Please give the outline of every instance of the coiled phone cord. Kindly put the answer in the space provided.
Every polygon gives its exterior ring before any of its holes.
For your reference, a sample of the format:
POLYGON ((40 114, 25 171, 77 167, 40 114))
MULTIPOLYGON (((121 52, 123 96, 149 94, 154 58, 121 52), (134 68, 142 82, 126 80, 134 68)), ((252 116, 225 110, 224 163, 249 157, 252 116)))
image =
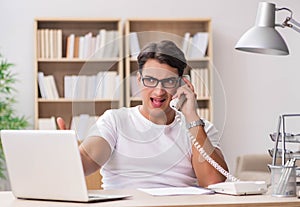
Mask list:
MULTIPOLYGON (((232 175, 221 166, 207 154, 205 150, 201 146, 196 139, 190 132, 187 128, 185 128, 190 139, 192 143, 196 148, 205 160, 209 163, 217 170, 229 180, 234 182, 239 181, 239 179, 232 175)), ((177 113, 175 118, 182 126, 182 122, 179 113, 177 113)))

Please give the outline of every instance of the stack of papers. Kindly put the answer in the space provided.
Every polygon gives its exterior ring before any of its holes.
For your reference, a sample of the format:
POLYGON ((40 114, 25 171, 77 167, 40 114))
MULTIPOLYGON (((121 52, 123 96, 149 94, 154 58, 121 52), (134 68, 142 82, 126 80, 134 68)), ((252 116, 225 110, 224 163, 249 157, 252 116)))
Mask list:
POLYGON ((196 195, 207 194, 213 194, 214 192, 213 190, 199 187, 166 187, 164 188, 141 188, 137 189, 140 190, 146 193, 150 194, 154 196, 160 196, 177 195, 193 195, 198 194, 196 195))

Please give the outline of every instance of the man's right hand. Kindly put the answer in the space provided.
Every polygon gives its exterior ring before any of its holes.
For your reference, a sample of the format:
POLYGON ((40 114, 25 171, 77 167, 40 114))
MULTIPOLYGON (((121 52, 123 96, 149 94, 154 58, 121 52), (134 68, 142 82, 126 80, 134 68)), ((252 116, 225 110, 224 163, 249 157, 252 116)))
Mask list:
POLYGON ((62 130, 66 130, 67 129, 65 124, 65 120, 64 122, 63 118, 59 117, 57 117, 56 121, 59 129, 62 130))

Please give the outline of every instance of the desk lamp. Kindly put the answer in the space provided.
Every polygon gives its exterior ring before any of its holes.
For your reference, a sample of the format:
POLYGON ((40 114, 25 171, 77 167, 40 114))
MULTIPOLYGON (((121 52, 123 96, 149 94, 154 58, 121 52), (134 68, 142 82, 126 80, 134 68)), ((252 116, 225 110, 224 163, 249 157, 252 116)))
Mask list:
POLYGON ((288 55, 289 51, 287 46, 283 38, 275 28, 278 26, 283 28, 287 27, 292 29, 300 33, 300 23, 293 19, 293 14, 291 10, 287 8, 276 8, 275 4, 266 2, 260 2, 258 8, 256 19, 255 26, 248 30, 240 39, 236 44, 235 49, 247 52, 258 53, 272 55, 288 55), (287 11, 291 14, 284 20, 284 22, 280 24, 275 24, 275 13, 280 11, 287 11))

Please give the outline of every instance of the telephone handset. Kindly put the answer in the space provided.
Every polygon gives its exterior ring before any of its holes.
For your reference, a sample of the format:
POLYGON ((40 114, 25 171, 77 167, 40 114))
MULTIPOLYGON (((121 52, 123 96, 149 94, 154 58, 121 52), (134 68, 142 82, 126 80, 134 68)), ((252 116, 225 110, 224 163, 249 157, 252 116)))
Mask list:
POLYGON ((170 106, 171 108, 177 111, 180 111, 181 106, 182 106, 186 99, 185 95, 184 94, 179 97, 181 98, 176 98, 172 100, 171 99, 170 106))
MULTIPOLYGON (((186 99, 185 95, 183 94, 178 98, 174 98, 176 99, 171 100, 170 105, 171 108, 177 111, 179 111, 186 99)), ((182 79, 181 77, 180 82, 180 86, 184 85, 185 83, 182 79)), ((184 75, 182 76, 186 78, 190 81, 190 76, 188 75, 184 75)))
MULTIPOLYGON (((220 193, 236 195, 260 194, 267 192, 267 186, 265 181, 239 181, 239 179, 235 177, 228 172, 214 160, 208 155, 198 142, 195 137, 191 134, 187 128, 186 129, 188 135, 191 139, 191 141, 196 148, 206 161, 209 163, 217 170, 229 180, 232 182, 225 182, 209 185, 208 187, 216 192, 220 193)), ((185 95, 182 95, 178 98, 176 98, 171 101, 170 102, 170 107, 176 111, 179 112, 181 107, 186 100, 186 99, 185 95)), ((180 123, 181 122, 180 118, 176 118, 178 119, 180 123)), ((190 80, 189 76, 185 76, 189 79, 190 80)))

